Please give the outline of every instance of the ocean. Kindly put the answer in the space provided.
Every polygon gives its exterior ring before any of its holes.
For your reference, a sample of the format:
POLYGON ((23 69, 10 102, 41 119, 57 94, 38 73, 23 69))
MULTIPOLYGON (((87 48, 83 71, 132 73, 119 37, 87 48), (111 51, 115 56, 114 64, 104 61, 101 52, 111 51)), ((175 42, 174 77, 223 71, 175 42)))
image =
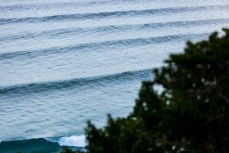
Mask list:
POLYGON ((206 39, 211 32, 216 31, 220 32, 223 27, 229 27, 229 1, 222 0, 144 0, 18 0, 0 0, 0 153, 15 153, 19 151, 26 153, 57 153, 64 146, 68 146, 74 149, 84 149, 86 142, 84 134, 84 129, 89 119, 98 127, 104 126, 106 122, 106 115, 110 114, 114 117, 125 117, 132 111, 142 80, 153 80, 152 69, 156 67, 161 67, 169 54, 182 52, 188 40, 195 41, 206 39))

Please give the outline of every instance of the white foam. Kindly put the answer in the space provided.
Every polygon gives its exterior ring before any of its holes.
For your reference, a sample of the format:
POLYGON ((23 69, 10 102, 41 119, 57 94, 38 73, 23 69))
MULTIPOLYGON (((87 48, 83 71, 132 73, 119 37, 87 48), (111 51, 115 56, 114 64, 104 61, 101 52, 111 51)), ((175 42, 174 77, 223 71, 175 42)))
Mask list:
POLYGON ((63 137, 60 138, 59 143, 61 146, 72 146, 81 147, 85 147, 86 145, 86 140, 85 136, 81 135, 83 136, 77 136, 63 137))
POLYGON ((46 140, 53 142, 55 142, 59 143, 60 146, 68 146, 81 147, 85 147, 87 143, 86 142, 86 137, 84 135, 78 136, 73 135, 73 136, 66 137, 54 138, 47 138, 46 140))

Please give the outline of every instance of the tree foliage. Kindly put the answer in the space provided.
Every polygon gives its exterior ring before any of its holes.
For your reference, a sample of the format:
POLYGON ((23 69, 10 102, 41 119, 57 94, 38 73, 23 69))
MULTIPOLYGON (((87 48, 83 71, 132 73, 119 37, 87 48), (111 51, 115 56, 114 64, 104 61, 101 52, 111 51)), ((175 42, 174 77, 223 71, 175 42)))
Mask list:
POLYGON ((153 74, 154 78, 153 81, 144 81, 140 90, 138 99, 132 113, 128 117, 113 119, 110 115, 105 127, 100 129, 95 127, 90 121, 86 128, 86 134, 88 142, 87 149, 89 153, 229 153, 229 59, 229 29, 223 29, 224 35, 219 37, 217 32, 212 33, 208 39, 195 43, 189 41, 183 53, 173 54, 165 61, 165 67, 154 69, 153 74), (162 91, 157 91, 158 87, 162 87, 162 91))

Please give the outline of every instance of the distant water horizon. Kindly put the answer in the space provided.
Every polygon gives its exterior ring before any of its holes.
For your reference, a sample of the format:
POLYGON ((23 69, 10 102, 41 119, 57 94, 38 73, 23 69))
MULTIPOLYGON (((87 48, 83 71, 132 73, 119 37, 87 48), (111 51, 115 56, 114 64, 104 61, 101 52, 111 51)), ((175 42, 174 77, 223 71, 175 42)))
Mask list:
POLYGON ((114 117, 125 117, 131 112, 137 98, 142 80, 153 80, 152 69, 163 66, 163 62, 169 54, 182 52, 188 40, 195 41, 206 39, 211 32, 220 31, 224 27, 229 27, 229 1, 219 0, 205 0, 201 1, 193 0, 187 1, 179 0, 175 1, 169 0, 60 0, 51 1, 39 0, 14 0, 8 1, 0 0, 0 88, 0 153, 14 153, 20 150, 24 153, 49 152, 55 153, 61 150, 63 146, 68 146, 74 149, 83 149, 87 143, 84 133, 85 124, 89 119, 98 127, 104 126, 106 122, 106 115, 110 114, 114 117))

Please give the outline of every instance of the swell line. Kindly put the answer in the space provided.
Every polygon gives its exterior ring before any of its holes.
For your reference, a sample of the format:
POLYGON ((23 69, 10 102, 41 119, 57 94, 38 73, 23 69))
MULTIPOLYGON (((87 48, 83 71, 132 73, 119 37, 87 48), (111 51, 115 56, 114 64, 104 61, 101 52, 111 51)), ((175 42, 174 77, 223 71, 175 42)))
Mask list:
POLYGON ((212 6, 207 6, 189 7, 185 7, 167 8, 155 9, 135 10, 122 11, 108 12, 91 13, 77 14, 71 14, 57 15, 40 17, 36 17, 16 18, 8 18, 0 19, 0 25, 15 23, 35 23, 44 22, 68 20, 77 20, 94 19, 98 19, 115 17, 132 16, 137 16, 148 15, 164 13, 164 14, 179 13, 190 11, 194 11, 209 10, 220 9, 220 10, 229 8, 229 5, 223 5, 225 6, 220 5, 214 6, 216 5, 212 6))
POLYGON ((19 11, 28 9, 32 9, 31 8, 36 10, 41 9, 50 9, 51 6, 52 10, 54 8, 60 8, 60 6, 63 7, 74 7, 91 6, 105 4, 108 2, 106 1, 92 1, 70 2, 62 2, 60 3, 53 1, 54 2, 50 4, 44 3, 35 3, 27 4, 29 3, 24 4, 20 4, 4 5, 0 6, 0 10, 5 11, 10 10, 19 11))
POLYGON ((132 30, 141 30, 145 29, 145 30, 154 28, 175 27, 193 26, 202 25, 200 26, 207 25, 213 25, 223 23, 229 23, 229 18, 221 18, 219 19, 206 19, 202 20, 186 21, 162 22, 164 23, 149 23, 141 24, 125 25, 121 25, 117 26, 113 25, 100 27, 89 27, 91 28, 86 27, 78 28, 63 28, 52 30, 38 32, 23 34, 12 35, 8 35, 4 37, 0 37, 0 41, 13 41, 21 39, 29 39, 39 37, 48 37, 59 36, 63 34, 65 35, 69 33, 77 32, 77 34, 79 34, 87 32, 95 32, 99 31, 106 32, 112 31, 113 32, 119 32, 125 30, 125 31, 132 30))
POLYGON ((118 81, 119 82, 137 79, 145 76, 148 74, 150 74, 152 69, 144 69, 146 70, 134 71, 130 71, 108 75, 92 77, 85 78, 81 78, 66 80, 50 82, 33 83, 18 85, 6 87, 0 87, 0 95, 6 95, 10 94, 14 95, 21 94, 36 93, 45 91, 62 89, 79 87, 86 86, 90 87, 92 85, 97 85, 102 84, 100 85, 111 84, 113 80, 114 81, 118 81))
MULTIPOLYGON (((19 11, 24 10, 31 8, 36 9, 50 9, 51 6, 52 10, 54 8, 66 7, 74 7, 91 6, 107 4, 111 5, 113 1, 102 0, 98 0, 96 1, 82 1, 64 2, 61 1, 59 2, 52 1, 52 2, 47 4, 47 1, 45 1, 41 3, 28 3, 16 4, 0 5, 0 10, 6 11, 7 10, 15 10, 19 11)), ((119 0, 119 2, 123 2, 121 1, 119 0)), ((114 1, 117 2, 118 0, 114 1)), ((133 0, 130 1, 133 2, 133 0)))
POLYGON ((104 46, 108 47, 117 46, 121 47, 126 46, 130 46, 134 47, 135 46, 146 45, 150 44, 166 42, 175 41, 185 40, 189 39, 202 38, 208 35, 208 33, 204 33, 200 34, 191 34, 175 35, 161 36, 157 37, 143 38, 127 39, 121 40, 115 40, 99 42, 95 42, 82 44, 78 44, 74 46, 60 47, 62 48, 56 47, 40 50, 30 51, 32 50, 26 51, 21 51, 4 53, 0 55, 0 60, 4 60, 12 58, 21 57, 32 58, 40 56, 45 56, 51 54, 49 53, 55 54, 59 53, 74 52, 78 50, 87 49, 95 50, 104 46))

